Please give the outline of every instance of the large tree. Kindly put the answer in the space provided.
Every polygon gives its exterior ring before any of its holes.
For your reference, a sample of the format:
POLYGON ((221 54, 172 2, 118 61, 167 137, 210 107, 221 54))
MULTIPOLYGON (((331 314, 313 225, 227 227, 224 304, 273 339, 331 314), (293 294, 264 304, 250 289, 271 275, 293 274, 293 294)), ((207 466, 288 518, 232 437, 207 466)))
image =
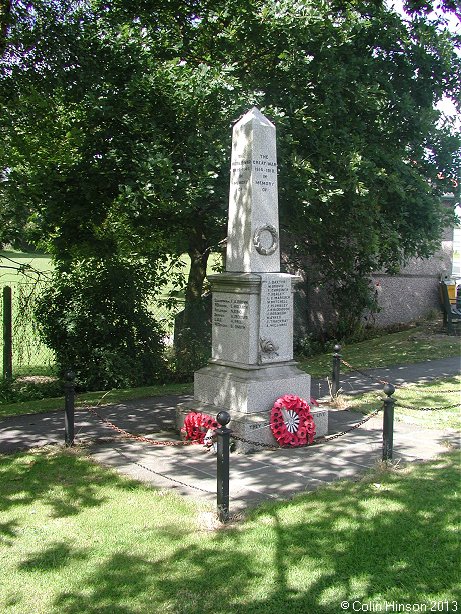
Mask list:
MULTIPOLYGON (((225 236, 231 122, 255 103, 277 124, 280 170, 280 206, 285 246, 293 261, 308 259, 317 279, 332 282, 332 296, 345 328, 352 328, 370 299, 367 277, 377 266, 394 270, 410 256, 428 256, 436 246, 444 220, 437 198, 458 175, 459 143, 452 126, 442 123, 435 105, 444 94, 460 105, 460 61, 455 49, 460 41, 429 13, 430 2, 407 2, 409 13, 403 18, 379 1, 255 0, 175 1, 160 3, 149 0, 13 2, 0 74, 2 102, 0 168, 3 174, 0 241, 22 238, 47 246, 63 270, 77 259, 119 254, 149 263, 153 272, 164 259, 187 252, 192 262, 186 293, 186 331, 198 318, 208 255, 225 236)), ((446 0, 445 11, 456 10, 456 3, 446 0)))

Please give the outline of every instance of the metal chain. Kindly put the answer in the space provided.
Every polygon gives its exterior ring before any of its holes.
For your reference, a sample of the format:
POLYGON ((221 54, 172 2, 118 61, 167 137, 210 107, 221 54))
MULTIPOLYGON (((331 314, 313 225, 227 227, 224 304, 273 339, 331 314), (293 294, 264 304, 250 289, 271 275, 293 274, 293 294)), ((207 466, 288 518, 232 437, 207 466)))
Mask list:
POLYGON ((113 449, 121 456, 130 462, 154 474, 162 477, 170 481, 187 487, 193 489, 210 494, 216 494, 216 492, 201 488, 197 486, 191 485, 156 471, 138 462, 132 460, 122 452, 115 448, 113 449))
POLYGON ((384 408, 380 407, 371 413, 367 415, 364 419, 354 425, 350 428, 341 432, 327 436, 322 437, 315 441, 314 441, 312 445, 319 445, 338 438, 349 433, 358 428, 375 416, 384 408))
MULTIPOLYGON (((417 407, 405 405, 397 401, 396 400, 395 404, 403 408, 407 409, 423 411, 428 411, 449 409, 459 407, 461 406, 461 403, 454 404, 441 407, 417 407)), ((368 374, 360 370, 355 368, 344 360, 340 359, 343 364, 354 371, 366 377, 371 380, 376 381, 384 385, 390 383, 386 381, 378 379, 377 380, 368 374)), ((431 391, 430 395, 435 394, 442 394, 446 393, 448 394, 460 392, 459 388, 454 390, 447 390, 431 391)), ((400 388, 399 386, 395 386, 396 388, 400 388)))
POLYGON ((430 392, 431 396, 433 394, 443 394, 447 393, 448 394, 457 393, 461 393, 461 388, 457 388, 459 389, 449 390, 431 390, 430 392))
MULTIPOLYGON (((295 447, 304 447, 323 444, 345 435, 355 430, 361 426, 379 413, 383 409, 381 407, 368 415, 362 420, 354 425, 350 428, 341 432, 326 436, 320 437, 311 444, 304 444, 295 447)), ((275 451, 286 447, 282 446, 274 447, 273 445, 254 441, 231 434, 230 437, 235 440, 245 443, 275 451)))
POLYGON ((344 360, 340 358, 340 362, 342 363, 353 371, 358 373, 367 378, 375 382, 377 382, 383 385, 388 384, 389 382, 385 380, 377 379, 361 370, 355 368, 344 360))
POLYGON ((438 407, 417 407, 409 405, 405 405, 401 403, 397 400, 394 405, 407 409, 419 411, 432 411, 443 410, 460 407, 461 403, 458 403, 450 405, 438 407))
POLYGON ((196 444, 199 442, 189 441, 169 441, 157 440, 139 435, 133 434, 119 427, 98 413, 94 407, 82 407, 92 413, 100 420, 109 427, 127 438, 157 446, 168 446, 172 447, 177 446, 183 446, 196 444))
POLYGON ((279 450, 282 446, 276 447, 275 448, 272 444, 268 444, 260 442, 253 441, 233 434, 230 434, 230 438, 239 441, 260 447, 268 449, 274 451, 279 450))

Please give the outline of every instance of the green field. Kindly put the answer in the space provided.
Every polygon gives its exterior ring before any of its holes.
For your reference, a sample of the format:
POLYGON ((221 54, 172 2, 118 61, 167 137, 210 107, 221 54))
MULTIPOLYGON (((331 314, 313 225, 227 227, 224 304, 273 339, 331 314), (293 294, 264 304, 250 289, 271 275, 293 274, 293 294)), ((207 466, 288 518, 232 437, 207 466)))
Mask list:
MULTIPOLYGON (((12 287, 13 305, 13 372, 15 376, 32 375, 53 375, 54 353, 40 342, 32 320, 29 316, 22 318, 17 317, 20 310, 19 305, 29 304, 28 297, 33 294, 33 289, 39 279, 42 284, 47 284, 47 274, 51 274, 53 267, 51 258, 43 254, 33 254, 10 251, 0 251, 0 313, 2 313, 2 291, 4 286, 12 287)), ((175 304, 171 310, 164 304, 174 290, 172 281, 163 287, 159 295, 150 301, 150 308, 156 319, 162 326, 167 337, 172 338, 175 314, 183 308, 184 302, 184 292, 175 293, 175 304)), ((190 260, 187 255, 183 255, 180 260, 181 264, 171 269, 172 280, 177 272, 181 272, 187 275, 190 267, 190 260)), ((212 254, 209 263, 209 273, 213 273, 220 262, 220 254, 212 254)), ((0 360, 3 360, 3 344, 0 346, 0 360)))
MULTIPOLYGON (((40 291, 40 285, 45 284, 47 277, 52 271, 51 259, 47 255, 33 254, 35 255, 9 251, 0 251, 0 288, 1 314, 3 310, 3 290, 5 286, 11 287, 12 295, 13 343, 13 372, 15 376, 32 374, 37 375, 49 375, 53 373, 54 356, 52 351, 42 344, 38 337, 30 311, 35 293, 40 291), (19 313, 23 313, 25 317, 19 317, 19 313)), ((1 358, 3 361, 3 342, 0 349, 1 358)))

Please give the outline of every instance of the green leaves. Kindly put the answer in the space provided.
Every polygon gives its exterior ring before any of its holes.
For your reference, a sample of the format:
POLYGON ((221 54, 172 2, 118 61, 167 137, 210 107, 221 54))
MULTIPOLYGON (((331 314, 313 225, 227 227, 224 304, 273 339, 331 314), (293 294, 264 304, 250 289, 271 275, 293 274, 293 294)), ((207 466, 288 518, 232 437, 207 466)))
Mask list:
POLYGON ((105 389, 115 387, 133 387, 158 381, 165 376, 166 368, 163 359, 161 336, 162 332, 148 310, 147 297, 151 289, 150 267, 128 260, 118 258, 102 259, 89 257, 85 259, 74 259, 71 266, 65 270, 59 267, 53 275, 52 283, 40 296, 36 310, 40 323, 41 333, 47 345, 55 351, 57 362, 62 373, 72 369, 76 371, 79 385, 85 389, 105 389))
POLYGON ((297 247, 283 246, 293 260, 304 259, 315 277, 332 284, 335 304, 360 319, 361 309, 370 304, 366 277, 376 266, 396 270, 407 258, 431 253, 444 222, 437 201, 459 173, 459 137, 451 126, 440 127, 434 105, 444 94, 459 101, 461 77, 455 38, 413 4, 414 17, 404 19, 379 2, 240 0, 156 3, 149 0, 76 3, 45 0, 30 7, 14 2, 6 53, 1 64, 0 169, 6 180, 0 183, 0 241, 15 241, 21 236, 46 245, 59 261, 69 263, 78 258, 126 257, 133 253, 154 263, 168 255, 197 252, 190 237, 199 235, 203 257, 225 237, 232 122, 255 103, 276 123, 278 132, 280 207, 282 225, 297 247), (345 287, 356 288, 353 305, 342 299, 345 287))

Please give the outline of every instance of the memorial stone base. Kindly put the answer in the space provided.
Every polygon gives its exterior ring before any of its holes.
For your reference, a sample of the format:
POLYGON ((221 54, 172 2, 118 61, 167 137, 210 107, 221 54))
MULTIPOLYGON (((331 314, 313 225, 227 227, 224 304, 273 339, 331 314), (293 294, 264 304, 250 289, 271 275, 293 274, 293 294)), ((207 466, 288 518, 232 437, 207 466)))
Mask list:
MULTIPOLYGON (((229 411, 232 419, 229 426, 234 434, 249 441, 243 442, 236 440, 236 451, 243 453, 261 449, 258 443, 278 447, 269 425, 270 411, 277 398, 286 394, 293 394, 310 401, 310 376, 298 369, 295 362, 259 367, 233 367, 213 363, 196 372, 194 384, 194 400, 177 405, 177 425, 179 429, 183 426, 185 416, 192 411, 210 414, 214 417, 221 410, 229 411)), ((316 438, 328 433, 328 412, 323 409, 311 408, 316 426, 316 438)))

